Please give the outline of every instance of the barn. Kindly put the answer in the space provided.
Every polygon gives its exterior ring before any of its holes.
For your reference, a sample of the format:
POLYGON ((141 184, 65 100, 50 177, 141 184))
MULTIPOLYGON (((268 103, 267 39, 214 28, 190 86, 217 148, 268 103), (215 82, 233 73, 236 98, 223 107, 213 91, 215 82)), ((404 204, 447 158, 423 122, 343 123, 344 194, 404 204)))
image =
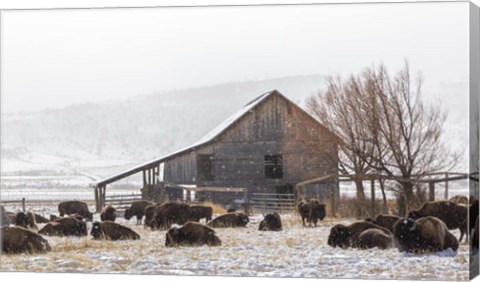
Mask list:
MULTIPOLYGON (((246 198, 250 198, 254 193, 265 193, 278 194, 295 193, 294 188, 297 183, 327 175, 338 175, 338 166, 337 137, 301 108, 278 91, 274 90, 263 94, 248 103, 198 141, 186 148, 150 161, 95 183, 95 196, 98 211, 103 207, 107 185, 136 173, 143 173, 143 197, 159 201, 159 197, 169 196, 169 199, 182 197, 185 193, 180 188, 186 188, 188 192, 196 191, 195 197, 221 202, 225 194, 216 191, 244 192, 246 198)), ((338 197, 338 181, 334 178, 328 181, 312 184, 312 190, 321 198, 338 197)))

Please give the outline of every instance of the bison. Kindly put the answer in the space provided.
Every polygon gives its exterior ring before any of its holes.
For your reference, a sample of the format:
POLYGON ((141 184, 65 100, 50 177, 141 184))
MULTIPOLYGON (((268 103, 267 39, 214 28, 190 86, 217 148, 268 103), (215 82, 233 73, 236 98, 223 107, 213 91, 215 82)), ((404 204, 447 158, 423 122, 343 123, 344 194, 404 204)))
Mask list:
POLYGON ((101 240, 109 240, 113 241, 120 240, 136 240, 140 239, 140 235, 131 229, 125 226, 119 224, 112 221, 103 221, 101 222, 95 222, 92 224, 92 228, 90 233, 94 239, 101 240))
POLYGON ((25 213, 23 212, 19 212, 16 214, 15 223, 16 226, 25 227, 23 228, 34 230, 38 230, 38 227, 37 227, 34 213, 29 211, 30 212, 25 213))
POLYGON ((474 232, 473 231, 471 242, 472 240, 472 249, 478 250, 479 248, 479 229, 478 231, 479 225, 479 218, 478 215, 475 221, 474 232))
POLYGON ((165 247, 188 246, 199 246, 203 245, 212 246, 221 246, 221 241, 216 235, 214 230, 202 224, 195 222, 188 222, 180 228, 176 227, 170 228, 166 234, 165 247))
POLYGON ((1 234, 2 252, 9 254, 30 253, 28 254, 37 253, 45 253, 51 251, 51 247, 48 241, 38 234, 22 227, 13 227, 5 226, 1 228, 1 234))
POLYGON ((102 210, 100 215, 101 221, 115 221, 116 217, 116 210, 113 206, 109 205, 102 210))
POLYGON ((212 214, 213 212, 212 207, 206 206, 191 206, 191 216, 190 220, 193 221, 199 222, 201 219, 205 218, 206 222, 212 220, 212 214))
POLYGON ((448 201, 436 201, 425 203, 421 208, 417 210, 413 210, 409 212, 408 217, 414 220, 424 217, 428 216, 432 216, 436 217, 444 222, 449 230, 460 229, 461 234, 459 241, 461 242, 464 235, 466 235, 466 241, 468 241, 468 223, 467 221, 468 209, 466 206, 448 201))
POLYGON ((320 220, 320 221, 324 219, 326 215, 325 205, 320 203, 321 202, 317 199, 312 198, 314 199, 310 199, 309 203, 310 209, 309 224, 310 226, 312 221, 316 227, 317 221, 320 220))
POLYGON ((358 247, 362 249, 367 249, 376 247, 380 249, 387 249, 393 247, 393 237, 391 233, 387 233, 380 229, 374 228, 370 228, 360 233, 358 240, 358 247))
POLYGON ((297 210, 301 217, 303 226, 305 226, 305 220, 309 221, 310 209, 309 203, 302 198, 297 204, 297 210))
POLYGON ((136 216, 137 221, 137 225, 141 224, 143 217, 145 214, 145 208, 148 206, 154 205, 154 203, 146 200, 139 200, 141 201, 136 201, 132 203, 130 207, 125 210, 124 217, 126 220, 130 220, 133 216, 136 216))
POLYGON ((479 215, 479 201, 476 199, 474 199, 471 203, 470 207, 469 208, 469 235, 471 235, 473 230, 475 229, 476 220, 479 215))
POLYGON ((244 227, 248 224, 249 220, 248 216, 243 213, 226 213, 228 214, 221 215, 217 217, 210 221, 207 225, 214 228, 240 227, 244 227))
POLYGON ((188 221, 191 217, 191 209, 189 205, 181 203, 166 203, 155 207, 153 211, 153 217, 151 221, 151 228, 155 230, 158 229, 166 229, 170 228, 172 224, 182 225, 188 221))
POLYGON ((145 213, 144 228, 146 228, 148 227, 153 229, 152 220, 153 222, 154 212, 156 207, 161 206, 161 204, 153 204, 155 205, 150 205, 145 208, 145 213))
POLYGON ((263 231, 281 231, 282 229, 282 224, 281 219, 278 213, 274 212, 276 213, 265 215, 263 220, 260 222, 258 230, 263 231))
POLYGON ((87 219, 91 221, 93 220, 93 214, 88 210, 88 206, 85 202, 77 201, 64 201, 66 202, 62 202, 58 205, 58 209, 61 217, 65 215, 75 214, 76 213, 87 219))
POLYGON ((399 216, 391 215, 379 215, 375 218, 370 218, 364 219, 369 222, 370 222, 387 229, 391 232, 393 233, 393 228, 395 224, 400 218, 399 216))
POLYGON ((377 229, 382 231, 386 234, 392 234, 389 230, 372 223, 363 221, 361 222, 355 222, 350 225, 346 226, 342 224, 337 224, 331 228, 327 243, 331 246, 334 247, 346 248, 351 247, 355 248, 359 246, 359 238, 361 233, 366 230, 371 229, 377 229))
POLYGON ((87 236, 88 234, 86 222, 77 218, 73 215, 66 217, 57 219, 46 224, 43 228, 38 231, 39 234, 50 236, 61 236, 59 237, 68 236, 87 236))
POLYGON ((458 247, 458 241, 453 234, 449 232, 445 223, 436 217, 431 216, 427 216, 415 220, 411 218, 400 219, 394 226, 394 242, 395 246, 399 251, 420 254, 441 251, 450 248, 454 251, 457 251, 458 247))

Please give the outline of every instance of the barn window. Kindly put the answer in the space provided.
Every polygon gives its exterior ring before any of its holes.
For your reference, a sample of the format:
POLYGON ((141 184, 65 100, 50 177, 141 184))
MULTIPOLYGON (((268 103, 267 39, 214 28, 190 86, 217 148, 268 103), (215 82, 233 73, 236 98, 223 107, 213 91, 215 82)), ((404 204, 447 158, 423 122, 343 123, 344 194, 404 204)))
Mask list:
POLYGON ((197 180, 214 180, 213 169, 213 155, 209 154, 200 154, 198 155, 197 156, 197 180))
POLYGON ((264 159, 265 169, 265 178, 270 179, 279 179, 283 178, 283 166, 282 155, 265 155, 264 159))

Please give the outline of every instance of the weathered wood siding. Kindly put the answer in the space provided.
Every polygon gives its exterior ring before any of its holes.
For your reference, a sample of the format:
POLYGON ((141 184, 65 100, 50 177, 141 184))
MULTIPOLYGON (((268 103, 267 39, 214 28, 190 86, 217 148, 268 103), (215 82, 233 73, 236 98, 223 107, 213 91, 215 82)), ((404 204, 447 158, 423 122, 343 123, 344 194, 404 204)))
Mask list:
POLYGON ((331 173, 337 173, 337 159, 336 149, 331 134, 303 111, 280 95, 272 95, 231 126, 213 142, 196 150, 187 152, 171 160, 165 162, 164 177, 166 181, 182 184, 196 184, 200 186, 241 187, 249 188, 249 194, 257 192, 264 192, 275 193, 277 185, 294 185, 299 182, 331 173), (283 155, 283 179, 265 179, 265 155, 283 155), (198 154, 212 154, 212 167, 214 178, 210 180, 201 180, 196 178, 196 160, 198 154))

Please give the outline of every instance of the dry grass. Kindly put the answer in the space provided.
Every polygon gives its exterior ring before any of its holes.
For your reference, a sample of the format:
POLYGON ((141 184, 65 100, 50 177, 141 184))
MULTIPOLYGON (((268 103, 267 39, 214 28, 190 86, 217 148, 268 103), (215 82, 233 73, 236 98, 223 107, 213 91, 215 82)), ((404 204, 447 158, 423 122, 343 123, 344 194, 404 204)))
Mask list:
POLYGON ((213 214, 225 214, 227 211, 221 206, 214 203, 210 201, 204 201, 206 202, 201 202, 200 205, 211 207, 212 209, 213 214))

